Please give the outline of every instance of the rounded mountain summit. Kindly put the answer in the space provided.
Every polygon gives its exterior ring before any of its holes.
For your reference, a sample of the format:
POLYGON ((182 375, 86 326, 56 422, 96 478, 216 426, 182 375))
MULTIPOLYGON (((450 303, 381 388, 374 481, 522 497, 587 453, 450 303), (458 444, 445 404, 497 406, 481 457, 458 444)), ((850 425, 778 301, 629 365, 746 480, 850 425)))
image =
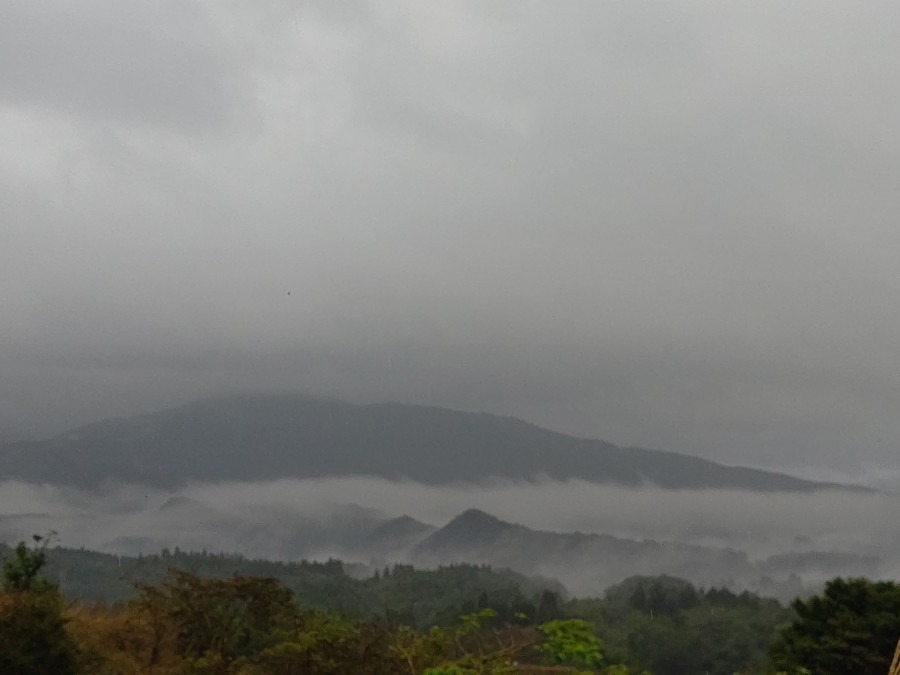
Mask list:
POLYGON ((761 491, 809 491, 828 488, 863 489, 808 481, 779 473, 723 465, 678 453, 621 447, 599 440, 580 438, 544 429, 516 418, 399 403, 357 404, 293 394, 235 396, 201 401, 148 414, 95 422, 44 441, 0 444, 0 478, 93 488, 104 483, 119 482, 173 488, 190 481, 256 480, 364 475, 393 479, 404 478, 431 484, 500 479, 574 479, 627 486, 652 485, 672 489, 731 488, 761 491))

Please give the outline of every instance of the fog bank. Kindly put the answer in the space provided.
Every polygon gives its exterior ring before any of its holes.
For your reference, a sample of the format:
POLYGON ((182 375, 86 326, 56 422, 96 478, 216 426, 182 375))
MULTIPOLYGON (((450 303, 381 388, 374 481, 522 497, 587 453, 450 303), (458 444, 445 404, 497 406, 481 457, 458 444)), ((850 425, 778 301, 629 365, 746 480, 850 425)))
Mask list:
MULTIPOLYGON (((69 489, 10 481, 0 484, 0 538, 8 543, 54 529, 61 545, 126 554, 158 552, 162 547, 229 552, 276 559, 320 558, 332 555, 360 562, 406 559, 412 541, 373 544, 371 532, 391 519, 405 514, 437 529, 464 511, 475 507, 503 520, 537 530, 607 534, 634 540, 653 540, 744 551, 752 564, 768 562, 761 569, 786 576, 795 571, 824 576, 865 572, 886 576, 900 576, 900 541, 899 500, 896 496, 832 491, 808 494, 766 494, 724 490, 674 491, 655 488, 628 489, 575 481, 506 482, 437 486, 362 477, 332 479, 192 484, 174 494, 133 485, 111 486, 96 494, 69 489), (795 554, 804 554, 803 570, 792 567, 795 554)), ((580 589, 594 590, 595 570, 604 560, 572 560, 570 570, 541 569, 580 589)), ((478 551, 481 560, 502 560, 502 551, 478 551)))

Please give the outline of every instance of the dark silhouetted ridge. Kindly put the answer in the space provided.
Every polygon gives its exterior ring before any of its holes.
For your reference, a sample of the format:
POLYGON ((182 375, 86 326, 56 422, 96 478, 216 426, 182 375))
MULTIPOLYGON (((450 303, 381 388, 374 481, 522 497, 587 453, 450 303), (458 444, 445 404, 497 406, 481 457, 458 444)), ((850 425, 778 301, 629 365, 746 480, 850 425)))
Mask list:
POLYGON ((726 488, 765 491, 808 491, 836 486, 755 469, 725 466, 698 458, 662 451, 619 447, 603 441, 578 438, 544 429, 515 418, 414 405, 392 404, 358 405, 297 395, 253 395, 203 401, 141 416, 96 422, 45 441, 0 445, 0 477, 90 487, 113 481, 173 488, 190 481, 257 480, 365 475, 394 479, 403 478, 434 484, 493 479, 575 479, 628 486, 655 485, 672 489, 726 488))

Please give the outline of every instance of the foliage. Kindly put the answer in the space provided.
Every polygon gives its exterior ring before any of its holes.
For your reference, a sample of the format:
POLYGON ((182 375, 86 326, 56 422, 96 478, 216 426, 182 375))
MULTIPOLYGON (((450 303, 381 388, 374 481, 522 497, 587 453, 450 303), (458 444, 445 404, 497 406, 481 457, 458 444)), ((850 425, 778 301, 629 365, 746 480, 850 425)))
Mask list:
POLYGON ((774 600, 761 598, 751 593, 734 593, 726 589, 697 589, 683 579, 664 577, 634 577, 610 589, 604 599, 569 600, 561 609, 570 616, 586 619, 594 624, 605 648, 606 663, 626 664, 633 672, 649 671, 656 675, 680 675, 684 673, 708 673, 718 675, 761 672, 766 663, 768 650, 779 627, 793 619, 793 613, 774 600))
POLYGON ((601 643, 595 634, 593 626, 586 621, 574 619, 549 621, 540 626, 541 632, 546 636, 544 641, 539 647, 540 652, 551 657, 557 663, 584 666, 597 666, 602 662, 601 643))
POLYGON ((772 666, 777 670, 794 673, 805 669, 818 675, 884 675, 888 670, 900 630, 900 585, 892 582, 875 582, 864 579, 838 579, 828 582, 822 594, 805 601, 797 600, 792 604, 797 617, 779 636, 771 652, 772 666))
POLYGON ((391 649, 390 635, 384 627, 368 622, 356 622, 336 614, 320 612, 307 612, 297 617, 296 626, 288 634, 282 634, 279 642, 263 651, 259 660, 261 672, 276 675, 394 675, 402 669, 402 661, 391 649))
MULTIPOLYGON (((556 598, 564 592, 557 582, 531 578, 506 570, 499 570, 483 565, 458 564, 423 570, 407 565, 395 565, 377 576, 368 577, 336 560, 321 562, 280 562, 249 559, 234 555, 163 550, 159 555, 121 556, 57 547, 46 551, 46 573, 52 578, 60 579, 61 590, 68 599, 111 604, 131 600, 135 595, 135 585, 153 585, 164 581, 170 568, 180 569, 200 577, 270 577, 276 579, 293 592, 302 606, 338 612, 359 619, 380 615, 393 625, 406 624, 424 631, 436 624, 449 627, 462 614, 488 607, 495 610, 500 621, 511 623, 519 621, 546 621, 558 615, 535 617, 538 607, 546 605, 540 597, 544 590, 556 598)), ((0 543, 0 555, 5 548, 0 543)), ((551 611, 545 606, 541 611, 551 611)))
POLYGON ((172 570, 159 586, 142 585, 135 605, 156 621, 155 633, 161 637, 165 633, 164 622, 174 626, 176 648, 179 655, 193 661, 198 669, 213 672, 226 671, 228 665, 242 658, 251 658, 273 644, 279 632, 291 627, 296 611, 293 595, 274 579, 241 577, 226 579, 203 579, 179 570, 172 570))
POLYGON ((124 606, 88 605, 74 604, 68 609, 66 627, 68 632, 84 651, 93 656, 93 667, 89 672, 93 675, 111 675, 123 673, 162 674, 172 674, 184 670, 184 661, 176 652, 174 626, 169 625, 161 634, 157 633, 159 627, 148 614, 135 604, 129 607, 124 606))
POLYGON ((44 546, 41 537, 35 536, 36 548, 32 549, 21 541, 3 564, 2 591, 0 595, 0 672, 24 675, 55 673, 62 675, 78 672, 81 656, 74 642, 66 631, 62 599, 54 586, 40 574, 45 561, 44 546))
POLYGON ((2 575, 2 589, 10 593, 31 591, 42 592, 51 589, 51 584, 39 574, 46 564, 46 548, 49 542, 49 538, 33 535, 36 548, 30 548, 23 542, 19 542, 9 557, 4 561, 2 575))
POLYGON ((63 675, 76 672, 79 658, 78 651, 65 629, 61 599, 53 592, 38 594, 22 592, 0 596, 0 672, 24 675, 53 673, 63 675))
POLYGON ((456 665, 448 665, 446 666, 440 666, 426 669, 422 675, 470 675, 475 671, 456 665))
MULTIPOLYGON (((47 593, 45 622, 31 609, 31 630, 64 647, 74 671, 64 664, 45 672, 81 672, 103 675, 143 673, 150 675, 300 675, 397 675, 455 675, 589 671, 609 675, 705 673, 716 675, 762 673, 777 630, 797 616, 776 601, 723 589, 700 589, 673 577, 635 577, 610 590, 604 598, 566 600, 560 587, 480 565, 453 565, 428 571, 397 564, 369 577, 352 576, 340 561, 284 563, 249 560, 234 556, 166 551, 159 555, 128 558, 42 546, 22 551, 7 548, 7 583, 32 590, 0 595, 0 617, 15 597, 44 597, 41 588, 54 588, 41 574, 64 579, 76 598, 91 597, 109 586, 113 599, 124 598, 123 584, 137 582, 129 604, 74 601, 65 609, 59 593, 47 593), (182 567, 181 571, 164 571, 165 565, 182 567)), ((0 672, 30 672, 2 663, 0 672)), ((792 675, 801 671, 787 664, 792 675)))
POLYGON ((502 675, 513 672, 510 665, 514 659, 542 640, 543 636, 534 626, 497 625, 497 614, 492 609, 486 608, 473 613, 462 615, 454 625, 447 627, 434 626, 428 633, 420 634, 408 628, 400 628, 395 637, 394 649, 403 659, 409 675, 468 675, 477 674, 502 675))

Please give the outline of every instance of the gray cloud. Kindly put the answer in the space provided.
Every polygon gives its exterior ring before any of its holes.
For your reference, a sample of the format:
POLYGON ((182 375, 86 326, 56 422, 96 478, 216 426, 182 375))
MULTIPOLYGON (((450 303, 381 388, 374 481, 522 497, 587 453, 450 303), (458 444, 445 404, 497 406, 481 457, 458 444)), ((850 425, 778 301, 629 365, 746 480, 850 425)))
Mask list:
POLYGON ((83 3, 49 2, 36 6, 25 3, 10 3, 0 10, 0 101, 11 107, 44 110, 71 117, 88 126, 131 124, 171 127, 197 134, 220 125, 232 111, 238 91, 235 53, 202 3, 150 2, 119 3, 102 0, 83 3))
POLYGON ((439 7, 399 2, 293 3, 11 3, 0 11, 0 312, 0 426, 47 432, 102 415, 128 413, 198 396, 245 389, 296 389, 362 400, 399 399, 516 414, 553 427, 623 443, 679 450, 737 463, 862 473, 895 462, 900 435, 896 308, 900 285, 895 263, 900 89, 893 72, 898 50, 891 27, 899 9, 891 4, 767 3, 737 8, 716 3, 571 3, 561 7, 522 2, 448 3, 439 7))
MULTIPOLYGON (((33 532, 57 531, 59 544, 118 553, 157 553, 162 547, 232 552, 278 559, 338 557, 366 564, 379 554, 363 546, 363 533, 387 519, 407 514, 438 528, 473 506, 511 522, 546 531, 610 534, 629 539, 674 542, 747 552, 750 562, 733 561, 732 583, 752 586, 768 575, 783 583, 792 571, 812 585, 838 574, 857 574, 861 564, 873 575, 894 576, 900 571, 898 548, 897 496, 858 493, 768 494, 725 490, 671 491, 654 488, 630 489, 573 481, 498 482, 481 485, 463 484, 442 487, 361 477, 336 479, 194 484, 174 494, 138 486, 112 486, 91 495, 70 489, 8 481, 0 484, 0 540, 27 539, 33 532)), ((562 567, 546 561, 543 573, 560 579, 578 594, 593 594, 635 572, 634 567, 623 569, 618 559, 601 564, 589 554, 574 559, 570 550, 562 567)), ((522 571, 534 571, 533 561, 512 559, 509 564, 522 571)), ((387 552, 395 562, 405 560, 402 547, 387 552)), ((658 571, 670 571, 662 559, 652 561, 658 571)), ((504 559, 504 550, 490 549, 492 559, 504 559)), ((798 590, 794 583, 785 590, 788 598, 798 590)), ((649 557, 672 555, 657 549, 649 557)), ((446 563, 454 559, 447 553, 438 561, 446 563)), ((638 559, 631 564, 645 566, 648 559, 638 559)))

